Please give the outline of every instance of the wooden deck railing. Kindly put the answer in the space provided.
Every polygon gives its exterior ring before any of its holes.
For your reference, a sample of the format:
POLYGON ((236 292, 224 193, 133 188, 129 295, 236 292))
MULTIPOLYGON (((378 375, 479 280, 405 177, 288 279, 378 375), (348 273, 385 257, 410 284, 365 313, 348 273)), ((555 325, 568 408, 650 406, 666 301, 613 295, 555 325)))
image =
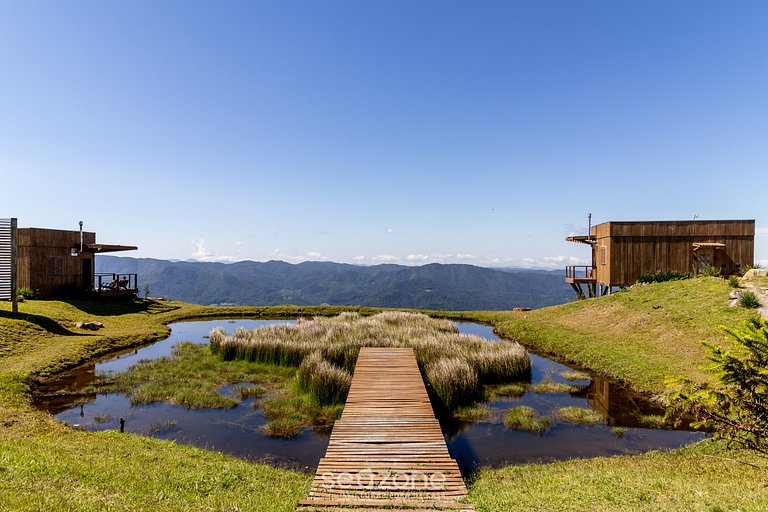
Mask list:
POLYGON ((584 266, 565 266, 565 275, 566 279, 590 279, 595 277, 594 272, 595 268, 590 265, 584 266))
POLYGON ((94 288, 97 292, 108 291, 131 291, 138 292, 137 274, 133 273, 94 273, 94 288))

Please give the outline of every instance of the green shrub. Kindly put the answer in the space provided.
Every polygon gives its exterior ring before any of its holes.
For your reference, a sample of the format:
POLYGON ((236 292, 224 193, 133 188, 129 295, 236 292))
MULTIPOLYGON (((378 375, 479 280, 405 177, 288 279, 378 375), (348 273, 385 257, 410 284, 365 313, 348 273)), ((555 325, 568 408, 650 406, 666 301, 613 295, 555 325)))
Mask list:
POLYGON ((717 267, 709 265, 706 265, 701 269, 699 274, 700 276, 717 277, 721 275, 721 269, 717 267))
POLYGON ((693 274, 686 272, 682 272, 670 270, 665 271, 660 271, 653 273, 644 273, 639 276, 637 280, 638 283, 656 283, 670 281, 689 279, 693 277, 693 274))
POLYGON ((22 287, 17 290, 17 294, 19 299, 24 300, 33 299, 35 296, 35 291, 30 288, 26 287, 22 287))
POLYGON ((758 298, 754 292, 750 291, 745 291, 740 295, 739 302, 742 307, 755 309, 761 306, 758 298))
POLYGON ((739 447, 753 450, 768 457, 768 347, 768 320, 761 318, 749 320, 745 329, 722 328, 732 337, 732 346, 724 347, 702 342, 709 353, 709 360, 713 363, 709 369, 715 373, 716 382, 702 383, 679 377, 668 381, 667 400, 668 404, 667 417, 672 418, 679 424, 684 414, 693 415, 697 420, 691 423, 692 427, 715 431, 714 439, 725 439, 728 447, 739 447))
POLYGON ((730 286, 734 288, 739 288, 740 286, 740 281, 739 277, 735 275, 730 275, 727 280, 729 285, 730 286))

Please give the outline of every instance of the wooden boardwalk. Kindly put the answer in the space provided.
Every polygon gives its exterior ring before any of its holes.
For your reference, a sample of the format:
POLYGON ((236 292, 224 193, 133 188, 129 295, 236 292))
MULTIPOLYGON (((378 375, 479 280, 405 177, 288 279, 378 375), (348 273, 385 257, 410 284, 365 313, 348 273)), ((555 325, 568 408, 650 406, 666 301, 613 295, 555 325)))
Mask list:
POLYGON ((389 510, 413 511, 438 510, 455 512, 475 510, 473 506, 457 502, 466 496, 466 489, 456 462, 450 457, 439 423, 435 416, 412 348, 363 348, 360 352, 343 414, 334 425, 325 457, 321 459, 308 498, 300 502, 297 511, 339 512, 389 510))

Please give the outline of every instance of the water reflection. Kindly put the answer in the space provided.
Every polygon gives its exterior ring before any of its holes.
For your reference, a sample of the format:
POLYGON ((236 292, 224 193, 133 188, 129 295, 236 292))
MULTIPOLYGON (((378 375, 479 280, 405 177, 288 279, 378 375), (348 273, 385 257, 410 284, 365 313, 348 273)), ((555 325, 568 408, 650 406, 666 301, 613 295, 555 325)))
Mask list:
POLYGON ((592 377, 588 380, 574 381, 564 378, 561 373, 581 370, 531 353, 532 369, 531 385, 545 381, 577 385, 577 390, 569 393, 536 393, 528 390, 522 397, 499 397, 488 403, 492 413, 487 419, 476 422, 464 422, 441 417, 449 451, 463 470, 523 463, 546 462, 576 458, 641 453, 653 450, 679 447, 704 438, 706 434, 676 430, 649 429, 642 424, 641 417, 648 415, 663 415, 665 410, 644 397, 615 382, 592 377), (503 423, 504 415, 509 408, 522 405, 532 407, 540 414, 552 417, 555 422, 542 434, 508 429, 503 423), (603 416, 605 422, 595 425, 579 425, 556 420, 556 409, 571 406, 594 409, 603 416))

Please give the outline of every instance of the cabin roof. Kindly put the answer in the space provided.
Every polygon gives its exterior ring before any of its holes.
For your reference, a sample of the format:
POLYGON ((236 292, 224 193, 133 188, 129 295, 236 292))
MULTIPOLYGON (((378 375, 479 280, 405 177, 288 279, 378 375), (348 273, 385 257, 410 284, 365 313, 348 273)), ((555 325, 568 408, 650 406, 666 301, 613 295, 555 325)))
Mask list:
POLYGON ((84 249, 94 253, 118 252, 121 251, 136 250, 139 248, 136 246, 131 246, 112 244, 84 244, 84 249))
POLYGON ((569 235, 566 239, 566 241, 591 245, 595 242, 595 235, 569 235))

